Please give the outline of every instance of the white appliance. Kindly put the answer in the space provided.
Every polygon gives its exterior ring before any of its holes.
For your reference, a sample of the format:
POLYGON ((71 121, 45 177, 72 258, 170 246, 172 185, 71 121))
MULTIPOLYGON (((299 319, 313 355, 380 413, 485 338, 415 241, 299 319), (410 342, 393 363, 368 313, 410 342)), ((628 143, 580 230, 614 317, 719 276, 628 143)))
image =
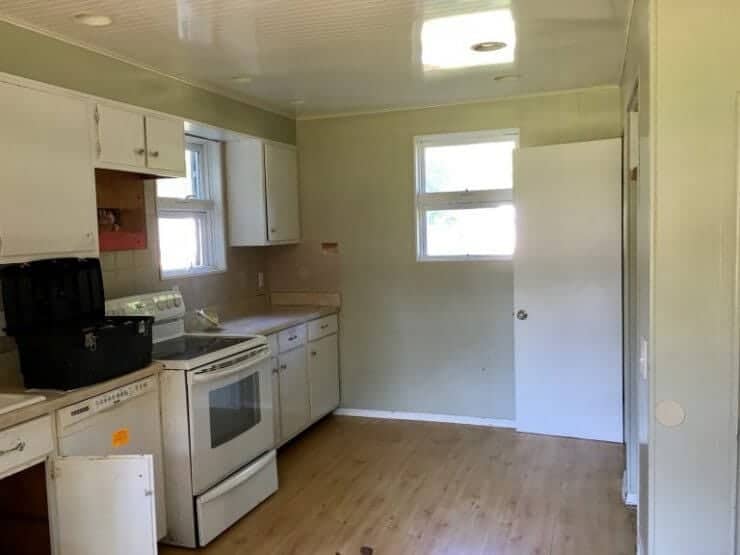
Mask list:
POLYGON ((208 334, 186 334, 184 330, 185 305, 178 290, 112 300, 105 304, 108 315, 151 315, 156 319, 153 328, 153 358, 165 365, 165 371, 160 375, 168 524, 167 543, 189 547, 204 546, 277 490, 278 484, 273 432, 272 382, 269 344, 263 336, 227 336, 208 334))
POLYGON ((57 432, 59 443, 59 453, 62 457, 79 456, 138 455, 152 455, 154 464, 154 490, 156 509, 157 538, 161 539, 166 535, 167 525, 165 502, 165 483, 163 467, 163 453, 159 406, 159 383, 154 376, 99 395, 57 411, 57 432))

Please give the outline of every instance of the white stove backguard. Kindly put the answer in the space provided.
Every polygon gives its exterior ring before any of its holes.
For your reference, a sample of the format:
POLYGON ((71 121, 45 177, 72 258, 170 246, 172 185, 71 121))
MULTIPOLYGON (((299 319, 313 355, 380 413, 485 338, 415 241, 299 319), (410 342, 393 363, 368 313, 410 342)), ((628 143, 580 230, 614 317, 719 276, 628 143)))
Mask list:
POLYGON ((106 316, 153 316, 155 320, 153 328, 153 342, 156 343, 181 336, 185 333, 184 318, 186 310, 184 300, 180 292, 176 290, 169 290, 160 292, 125 297, 106 301, 106 316))

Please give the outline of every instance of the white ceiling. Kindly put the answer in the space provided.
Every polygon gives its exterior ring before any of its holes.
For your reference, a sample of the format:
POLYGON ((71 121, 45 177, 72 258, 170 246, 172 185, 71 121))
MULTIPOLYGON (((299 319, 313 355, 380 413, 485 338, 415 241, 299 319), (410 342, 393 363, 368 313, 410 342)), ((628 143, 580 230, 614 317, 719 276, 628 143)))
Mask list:
POLYGON ((467 102, 498 97, 618 83, 624 49, 626 21, 631 0, 126 0, 1 0, 0 18, 69 40, 218 91, 280 111, 305 116, 467 102), (424 21, 435 18, 511 7, 516 25, 516 59, 513 65, 472 67, 465 69, 426 71, 421 61, 421 31, 424 21), (110 27, 87 27, 74 22, 73 16, 82 12, 109 15, 114 21, 110 27), (231 78, 245 73, 253 78, 250 83, 236 83, 231 78), (495 81, 494 75, 519 74, 519 79, 495 81), (300 107, 290 103, 302 99, 300 107))

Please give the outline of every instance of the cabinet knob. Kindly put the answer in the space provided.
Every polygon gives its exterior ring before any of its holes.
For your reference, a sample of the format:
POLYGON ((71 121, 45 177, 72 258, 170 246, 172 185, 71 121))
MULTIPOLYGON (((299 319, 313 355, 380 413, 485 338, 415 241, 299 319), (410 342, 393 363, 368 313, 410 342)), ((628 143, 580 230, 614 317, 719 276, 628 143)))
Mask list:
POLYGON ((151 157, 155 158, 159 156, 159 151, 155 151, 150 151, 149 154, 151 157))
POLYGON ((287 369, 287 364, 281 364, 280 367, 280 369, 285 370, 287 369))
POLYGON ((316 351, 312 351, 310 352, 311 356, 316 356, 317 354, 317 352, 316 351))
POLYGON ((140 156, 144 155, 146 151, 145 150, 144 148, 136 148, 135 150, 134 148, 134 153, 139 156, 140 156))

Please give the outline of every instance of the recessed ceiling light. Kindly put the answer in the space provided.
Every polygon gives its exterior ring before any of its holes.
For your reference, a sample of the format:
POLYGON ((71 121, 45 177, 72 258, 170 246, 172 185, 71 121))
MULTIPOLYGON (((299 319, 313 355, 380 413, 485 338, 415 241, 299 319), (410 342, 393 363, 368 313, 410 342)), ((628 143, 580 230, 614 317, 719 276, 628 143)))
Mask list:
POLYGON ((494 52, 506 48, 507 44, 503 42, 495 41, 483 41, 475 44, 471 46, 471 49, 476 52, 494 52))
POLYGON ((430 19, 424 22, 421 31, 422 61, 425 71, 445 70, 468 67, 510 64, 515 61, 516 39, 516 31, 511 9, 496 9, 488 11, 476 12, 430 19))
POLYGON ((109 26, 112 22, 112 20, 109 16, 96 14, 85 13, 81 13, 74 16, 74 20, 78 23, 90 26, 97 27, 109 26))
POLYGON ((238 83, 246 84, 251 82, 252 81, 252 77, 247 75, 238 75, 231 78, 232 81, 238 83))

